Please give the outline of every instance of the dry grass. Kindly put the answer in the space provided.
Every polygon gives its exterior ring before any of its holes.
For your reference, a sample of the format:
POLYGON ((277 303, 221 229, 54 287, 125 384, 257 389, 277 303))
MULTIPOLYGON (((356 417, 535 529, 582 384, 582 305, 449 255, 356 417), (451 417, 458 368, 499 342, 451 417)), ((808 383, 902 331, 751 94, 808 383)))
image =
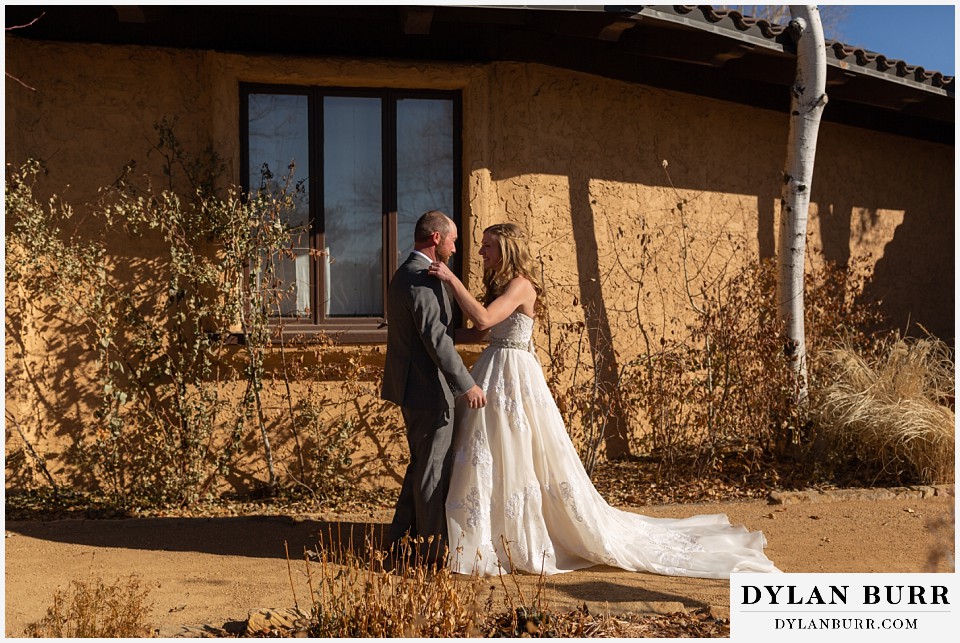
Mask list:
MULTIPOLYGON (((230 633, 215 626, 203 626, 207 632, 226 637, 423 638, 506 637, 623 638, 628 637, 729 638, 729 621, 714 618, 707 609, 689 613, 616 615, 591 613, 585 604, 569 612, 555 612, 547 605, 544 576, 526 595, 514 573, 485 579, 451 573, 448 569, 414 564, 410 556, 422 543, 405 541, 395 557, 380 550, 370 532, 360 545, 330 534, 305 555, 299 584, 295 579, 294 568, 301 566, 288 559, 289 578, 295 607, 290 613, 304 618, 282 619, 262 630, 230 633), (297 597, 307 591, 310 605, 301 610, 297 597), (498 595, 494 590, 498 585, 504 591, 498 595)), ((106 586, 100 579, 72 582, 68 591, 57 591, 45 618, 25 629, 25 636, 53 638, 137 638, 150 636, 148 594, 133 575, 125 581, 106 586)))
POLYGON ((150 612, 150 605, 146 602, 150 590, 142 588, 140 582, 134 575, 123 582, 118 579, 113 585, 105 585, 99 578, 88 581, 74 580, 67 591, 57 590, 44 618, 26 627, 25 636, 39 638, 129 638, 149 636, 151 629, 146 620, 150 612))
POLYGON ((478 598, 479 585, 476 581, 458 580, 448 570, 414 565, 408 559, 417 543, 404 542, 394 557, 380 550, 370 533, 358 547, 329 533, 311 552, 305 552, 304 577, 310 597, 311 617, 309 632, 311 637, 450 637, 475 636, 477 620, 482 608, 478 598))
MULTIPOLYGON (((417 556, 430 550, 447 549, 443 543, 407 538, 387 552, 380 549, 372 533, 368 533, 359 548, 330 532, 305 558, 314 562, 305 564, 304 573, 311 604, 310 637, 393 637, 416 638, 481 637, 491 630, 507 636, 540 635, 555 631, 558 624, 543 606, 544 577, 540 578, 535 596, 529 602, 515 576, 505 575, 494 581, 453 573, 447 568, 415 563, 417 556), (506 598, 495 601, 494 583, 500 583, 506 598)), ((295 584, 291 573, 291 588, 297 601, 295 584)))
POLYGON ((815 403, 819 427, 837 453, 845 457, 856 456, 865 467, 876 469, 877 475, 892 476, 902 483, 938 484, 952 482, 954 477, 955 414, 951 407, 954 397, 954 366, 949 349, 942 341, 932 338, 914 340, 893 338, 876 359, 868 360, 846 346, 828 351, 824 354, 830 379, 816 395, 815 403))
MULTIPOLYGON (((544 590, 547 580, 541 575, 531 595, 525 594, 515 574, 484 579, 452 573, 449 569, 414 565, 410 556, 422 543, 406 541, 399 546, 399 552, 383 553, 370 533, 360 547, 329 534, 311 552, 305 552, 302 579, 308 587, 311 615, 302 631, 266 633, 278 636, 377 638, 552 637, 596 638, 634 636, 729 637, 729 622, 714 619, 707 614, 635 615, 617 617, 590 613, 586 606, 567 612, 555 612, 549 608, 544 590), (503 590, 498 597, 494 589, 498 586, 503 590)), ((295 583, 291 572, 291 587, 297 604, 295 583)))

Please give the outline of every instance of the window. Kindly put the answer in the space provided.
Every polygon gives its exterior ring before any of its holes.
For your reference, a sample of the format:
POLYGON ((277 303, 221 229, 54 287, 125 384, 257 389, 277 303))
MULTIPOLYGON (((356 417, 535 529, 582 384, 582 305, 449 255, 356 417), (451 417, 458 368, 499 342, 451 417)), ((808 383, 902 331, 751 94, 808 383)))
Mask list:
POLYGON ((241 94, 242 158, 245 190, 276 189, 289 177, 298 187, 296 205, 284 221, 290 233, 290 253, 275 264, 278 293, 277 319, 283 321, 285 332, 300 333, 311 330, 344 331, 346 341, 383 341, 385 337, 385 290, 390 277, 412 248, 414 222, 425 211, 438 208, 460 223, 460 106, 459 93, 405 90, 354 90, 255 85, 242 85, 241 94))

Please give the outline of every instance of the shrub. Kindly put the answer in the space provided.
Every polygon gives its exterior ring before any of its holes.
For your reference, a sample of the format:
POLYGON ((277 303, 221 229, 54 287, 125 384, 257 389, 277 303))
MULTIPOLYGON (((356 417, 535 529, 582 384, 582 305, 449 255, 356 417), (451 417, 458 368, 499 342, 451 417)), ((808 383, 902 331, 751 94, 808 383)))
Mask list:
POLYGON ((136 576, 131 576, 124 582, 117 580, 114 584, 106 585, 98 578, 90 581, 74 580, 67 591, 57 590, 44 618, 28 626, 25 631, 26 637, 45 638, 124 638, 147 637, 152 629, 147 622, 151 607, 146 601, 150 590, 142 588, 136 576))
MULTIPOLYGON (((662 165, 672 198, 652 205, 632 222, 610 222, 607 239, 628 251, 613 253, 601 281, 607 285, 601 310, 593 302, 583 304, 583 318, 548 326, 546 336, 551 365, 548 382, 588 472, 592 471, 603 446, 638 454, 657 463, 659 472, 670 479, 724 475, 736 464, 742 473, 768 475, 776 482, 777 472, 767 465, 774 461, 811 464, 813 429, 809 413, 799 404, 777 310, 775 260, 756 259, 754 243, 743 231, 742 219, 753 214, 732 208, 704 215, 701 194, 675 189, 665 160, 662 165), (628 353, 616 350, 613 328, 636 328, 641 338, 641 349, 628 353)), ((824 370, 817 352, 845 336, 859 351, 876 349, 876 329, 883 327, 878 305, 862 300, 866 272, 856 259, 842 265, 814 256, 804 282, 808 385, 815 387, 824 370)), ((547 284, 547 291, 564 293, 564 284, 547 284)), ((818 467, 810 465, 802 475, 819 475, 818 467)), ((571 293, 574 307, 580 305, 579 293, 571 293)))
MULTIPOLYGON (((617 416, 628 426, 632 451, 655 464, 666 479, 717 477, 743 481, 745 476, 777 485, 787 477, 804 486, 837 474, 842 459, 824 453, 825 442, 818 440, 816 401, 805 407, 795 405, 793 383, 776 312, 776 265, 773 260, 747 261, 741 245, 729 248, 730 259, 709 282, 699 277, 692 282, 688 314, 682 327, 647 336, 643 351, 621 359, 613 378, 606 377, 584 338, 598 333, 582 322, 557 324, 553 337, 549 383, 589 473, 592 469, 610 418, 617 416)), ((866 359, 878 354, 887 342, 878 305, 861 300, 865 271, 854 261, 845 266, 823 260, 806 275, 806 324, 810 389, 814 392, 831 382, 836 370, 828 350, 840 342, 866 359)), ((940 369, 936 386, 953 391, 950 356, 939 351, 940 369)), ((904 453, 903 457, 922 458, 921 453, 904 453)), ((920 469, 934 464, 919 462, 920 469)))
MULTIPOLYGON (((86 225, 71 223, 75 209, 55 196, 44 205, 33 192, 42 167, 33 161, 8 176, 5 207, 12 223, 5 238, 12 255, 6 263, 6 279, 19 285, 12 335, 22 337, 30 333, 31 316, 45 315, 63 318, 62 332, 91 349, 83 359, 95 378, 87 398, 93 411, 81 439, 77 439, 71 453, 79 469, 90 473, 120 504, 143 502, 191 504, 225 472, 259 400, 263 345, 268 343, 262 293, 250 280, 237 291, 245 270, 266 250, 276 250, 284 241, 279 220, 288 205, 286 199, 263 195, 245 201, 236 191, 223 198, 197 194, 194 202, 185 202, 173 192, 133 188, 126 174, 88 208, 86 225), (164 252, 149 266, 150 284, 119 259, 111 266, 107 247, 118 239, 141 240, 148 238, 163 244, 164 252), (230 363, 223 332, 242 310, 249 310, 246 323, 251 337, 244 365, 230 363), (247 379, 241 408, 232 408, 224 394, 225 388, 247 379)), ((29 369, 23 368, 27 387, 37 385, 29 369)), ((66 351, 61 341, 54 351, 63 359, 66 351)), ((269 445, 265 443, 265 458, 271 467, 269 445)))
MULTIPOLYGON (((10 455, 15 477, 28 483, 41 472, 52 487, 73 486, 108 493, 117 506, 191 505, 211 498, 242 460, 261 445, 262 453, 255 464, 266 472, 266 480, 250 478, 251 490, 273 493, 286 483, 308 488, 317 496, 334 496, 349 458, 357 413, 333 415, 315 397, 317 387, 338 376, 338 366, 325 364, 316 346, 311 347, 313 365, 305 370, 276 340, 283 332, 269 315, 289 292, 278 271, 290 253, 289 213, 303 197, 303 181, 295 181, 293 165, 282 178, 263 168, 261 188, 247 195, 234 188, 217 195, 212 187, 222 164, 209 152, 195 161, 181 149, 168 121, 157 125, 160 141, 155 147, 165 158, 164 174, 172 180, 175 170, 184 172, 196 191, 191 196, 154 188, 150 177, 134 178, 132 162, 113 185, 102 189, 96 202, 76 209, 59 197, 40 198, 43 166, 35 160, 8 170, 5 198, 7 217, 5 280, 18 286, 7 298, 7 330, 17 348, 8 377, 8 399, 20 401, 6 412, 24 446, 10 455), (47 435, 51 418, 59 435, 69 435, 74 443, 60 454, 73 480, 57 481, 45 464, 45 457, 29 440, 47 435), (272 438, 292 436, 299 466, 286 468, 286 480, 277 475, 272 438), (148 260, 115 251, 117 244, 159 248, 148 260), (47 372, 30 362, 42 359, 56 360, 72 377, 47 372), (66 399, 79 399, 73 418, 43 409, 60 410, 66 399), (49 338, 36 331, 37 320, 58 320, 49 338), (306 384, 295 389, 290 380, 306 384)), ((360 389, 359 381, 370 376, 359 365, 342 376, 342 389, 360 389)))
POLYGON ((456 637, 476 635, 476 626, 482 615, 478 599, 479 581, 459 581, 446 569, 429 568, 410 564, 409 557, 416 545, 407 539, 395 549, 396 562, 392 563, 375 545, 370 533, 358 552, 351 543, 343 543, 331 533, 315 547, 312 558, 319 564, 320 574, 315 580, 307 564, 307 578, 312 608, 310 635, 316 637, 456 637))

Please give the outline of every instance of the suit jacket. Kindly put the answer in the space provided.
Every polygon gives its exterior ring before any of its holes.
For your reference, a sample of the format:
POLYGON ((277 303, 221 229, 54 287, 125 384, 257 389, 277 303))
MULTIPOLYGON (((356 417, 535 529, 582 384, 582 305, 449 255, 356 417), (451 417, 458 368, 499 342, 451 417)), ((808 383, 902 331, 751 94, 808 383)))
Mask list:
POLYGON ((440 280, 427 274, 430 264, 429 260, 417 253, 411 253, 394 275, 388 287, 387 307, 388 319, 387 349, 381 397, 407 408, 440 410, 453 407, 455 398, 463 394, 475 384, 454 346, 452 324, 452 310, 449 298, 440 280))

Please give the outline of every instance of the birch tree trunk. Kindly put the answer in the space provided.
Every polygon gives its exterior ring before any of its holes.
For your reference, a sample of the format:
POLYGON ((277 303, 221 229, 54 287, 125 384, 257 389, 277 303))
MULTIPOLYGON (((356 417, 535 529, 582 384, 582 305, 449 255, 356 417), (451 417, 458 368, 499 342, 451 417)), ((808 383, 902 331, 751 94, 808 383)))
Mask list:
POLYGON ((804 278, 806 233, 817 138, 822 111, 827 101, 825 92, 826 58, 823 32, 817 6, 790 6, 792 18, 788 29, 797 46, 797 72, 791 91, 791 104, 788 142, 781 198, 778 250, 778 316, 783 325, 786 355, 791 359, 796 393, 795 403, 803 405, 807 398, 807 371, 804 326, 804 278))

